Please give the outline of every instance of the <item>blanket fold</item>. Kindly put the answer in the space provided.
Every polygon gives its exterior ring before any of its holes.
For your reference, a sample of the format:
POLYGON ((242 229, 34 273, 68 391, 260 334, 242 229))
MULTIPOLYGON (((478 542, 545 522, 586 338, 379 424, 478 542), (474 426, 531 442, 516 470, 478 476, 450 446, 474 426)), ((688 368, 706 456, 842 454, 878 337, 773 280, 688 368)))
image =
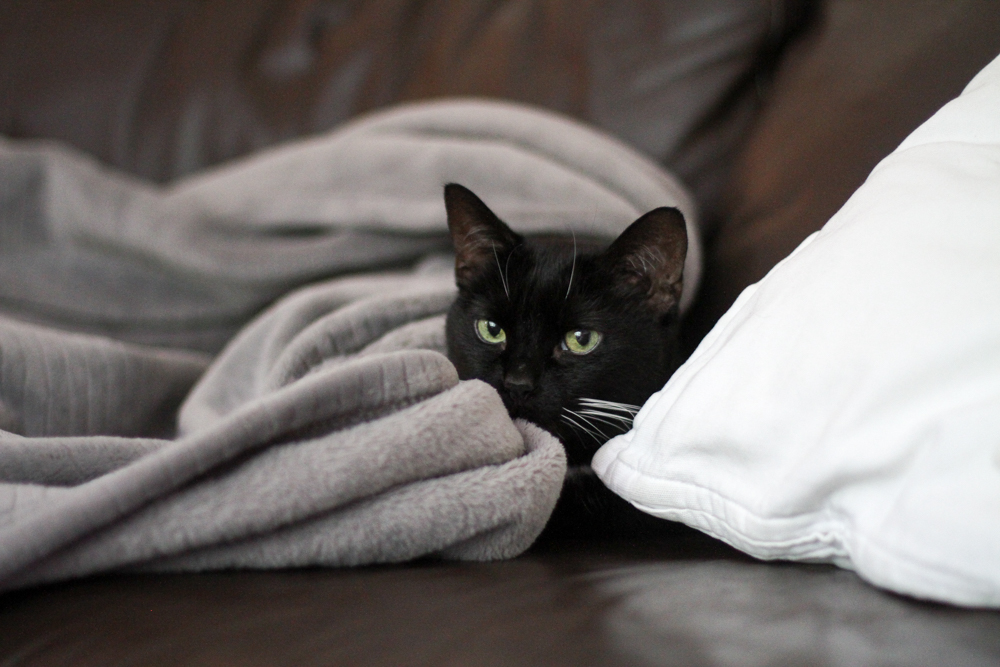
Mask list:
MULTIPOLYGON (((531 424, 511 422, 496 391, 479 381, 460 382, 445 354, 444 318, 454 293, 440 186, 453 179, 473 187, 520 231, 575 231, 612 238, 641 213, 660 205, 680 206, 694 225, 694 212, 682 186, 650 162, 608 137, 557 116, 507 104, 466 101, 407 106, 357 121, 332 134, 285 147, 159 188, 111 172, 65 149, 45 144, 0 141, 0 526, 0 590, 125 568, 164 571, 398 562, 428 555, 468 559, 507 558, 523 552, 541 531, 558 497, 566 464, 559 441, 531 424)), ((696 265, 686 290, 697 283, 696 265)))

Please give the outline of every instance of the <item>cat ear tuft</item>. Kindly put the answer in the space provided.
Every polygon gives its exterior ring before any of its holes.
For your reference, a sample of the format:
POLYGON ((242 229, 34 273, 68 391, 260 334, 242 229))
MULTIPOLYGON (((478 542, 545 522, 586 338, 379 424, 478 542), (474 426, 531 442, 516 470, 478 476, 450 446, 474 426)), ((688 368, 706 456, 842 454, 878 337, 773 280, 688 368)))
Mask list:
POLYGON ((644 292, 650 305, 658 315, 666 315, 679 304, 683 283, 683 271, 687 248, 687 234, 685 221, 680 211, 675 208, 661 207, 647 213, 635 221, 619 236, 605 252, 603 258, 620 283, 631 289, 639 289, 644 292))
POLYGON ((444 187, 444 194, 448 225, 456 255, 456 281, 459 287, 467 287, 475 276, 486 270, 502 256, 506 255, 523 240, 495 215, 471 190, 451 182, 444 187))

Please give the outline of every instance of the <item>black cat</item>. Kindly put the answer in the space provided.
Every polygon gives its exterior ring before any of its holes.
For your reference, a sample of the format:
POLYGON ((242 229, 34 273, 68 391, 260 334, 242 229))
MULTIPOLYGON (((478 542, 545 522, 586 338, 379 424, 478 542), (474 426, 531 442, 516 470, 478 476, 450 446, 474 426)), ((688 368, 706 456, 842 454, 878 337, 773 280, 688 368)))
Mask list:
POLYGON ((471 191, 454 183, 444 187, 448 223, 456 254, 457 299, 448 313, 446 328, 448 354, 462 379, 481 379, 496 388, 511 416, 528 420, 556 435, 565 447, 570 470, 558 508, 547 530, 579 535, 633 528, 646 517, 606 489, 589 469, 590 460, 600 444, 631 427, 632 418, 648 397, 662 387, 679 364, 679 304, 687 239, 684 217, 674 208, 657 208, 634 221, 606 250, 593 241, 569 236, 526 237, 516 234, 471 191))

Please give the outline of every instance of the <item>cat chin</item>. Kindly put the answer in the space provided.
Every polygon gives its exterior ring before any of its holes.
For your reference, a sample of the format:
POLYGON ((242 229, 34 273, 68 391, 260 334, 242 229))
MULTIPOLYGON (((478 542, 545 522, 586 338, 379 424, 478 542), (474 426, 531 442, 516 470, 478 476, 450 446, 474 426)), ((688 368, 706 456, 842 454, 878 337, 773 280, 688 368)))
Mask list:
POLYGON ((558 438, 560 435, 557 428, 555 419, 547 418, 544 414, 528 405, 518 404, 507 398, 502 396, 506 408, 512 419, 522 419, 536 425, 554 435, 558 438))
MULTIPOLYGON (((565 450, 570 468, 578 468, 582 471, 589 470, 591 460, 601 443, 589 437, 585 440, 580 438, 577 433, 565 428, 562 424, 557 422, 546 424, 532 422, 558 439, 565 450)), ((532 420, 522 417, 528 421, 532 420)))

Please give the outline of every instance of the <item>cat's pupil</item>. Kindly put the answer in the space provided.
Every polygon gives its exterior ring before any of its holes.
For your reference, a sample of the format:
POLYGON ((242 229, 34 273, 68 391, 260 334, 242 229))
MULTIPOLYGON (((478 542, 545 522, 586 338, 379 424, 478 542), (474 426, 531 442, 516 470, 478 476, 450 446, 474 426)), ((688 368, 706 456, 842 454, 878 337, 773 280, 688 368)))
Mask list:
POLYGON ((581 347, 587 347, 590 342, 591 336, 591 332, 588 330, 578 330, 573 333, 574 337, 581 347))
POLYGON ((486 326, 488 332, 490 336, 495 337, 499 337, 502 329, 496 322, 492 321, 487 321, 486 326))

